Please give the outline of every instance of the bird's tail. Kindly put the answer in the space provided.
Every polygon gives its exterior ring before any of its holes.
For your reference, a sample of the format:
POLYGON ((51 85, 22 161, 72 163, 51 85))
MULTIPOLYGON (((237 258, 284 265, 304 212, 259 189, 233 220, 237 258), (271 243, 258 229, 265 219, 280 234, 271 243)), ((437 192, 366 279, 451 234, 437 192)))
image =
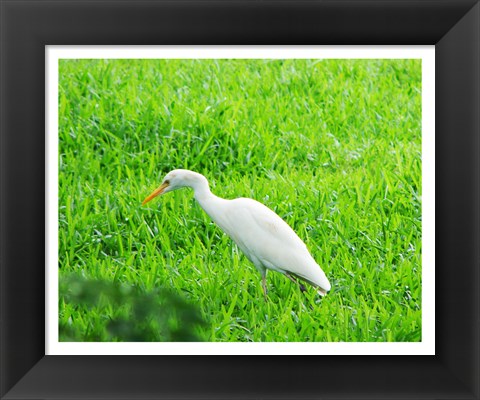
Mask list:
POLYGON ((318 294, 322 297, 326 295, 329 290, 331 289, 331 285, 330 283, 323 272, 322 270, 321 272, 323 276, 322 279, 315 279, 315 281, 310 277, 306 278, 308 277, 301 275, 297 273, 289 272, 289 273, 306 282, 313 286, 316 290, 318 294))
POLYGON ((310 267, 305 271, 289 271, 293 274, 299 278, 307 282, 315 288, 320 296, 325 296, 330 289, 331 289, 331 285, 323 270, 321 268, 315 261, 312 257, 310 261, 311 262, 310 267))
POLYGON ((316 288, 318 294, 323 297, 324 296, 327 294, 327 291, 319 287, 316 288))

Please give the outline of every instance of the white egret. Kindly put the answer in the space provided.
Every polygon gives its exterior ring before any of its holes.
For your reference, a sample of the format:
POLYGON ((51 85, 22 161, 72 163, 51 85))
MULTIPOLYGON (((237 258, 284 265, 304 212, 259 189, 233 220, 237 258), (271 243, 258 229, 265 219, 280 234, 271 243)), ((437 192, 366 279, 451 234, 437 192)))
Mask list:
POLYGON ((233 240, 255 266, 262 276, 262 285, 265 298, 267 293, 266 284, 266 274, 267 270, 279 271, 295 283, 293 276, 302 279, 315 287, 321 296, 330 290, 331 286, 324 272, 310 254, 305 244, 285 221, 269 208, 253 199, 245 198, 239 198, 231 200, 222 199, 211 192, 206 178, 201 174, 188 170, 177 169, 168 173, 159 187, 155 190, 143 201, 142 205, 156 197, 171 191, 185 187, 191 187, 194 191, 194 196, 202 208, 221 229, 233 240))

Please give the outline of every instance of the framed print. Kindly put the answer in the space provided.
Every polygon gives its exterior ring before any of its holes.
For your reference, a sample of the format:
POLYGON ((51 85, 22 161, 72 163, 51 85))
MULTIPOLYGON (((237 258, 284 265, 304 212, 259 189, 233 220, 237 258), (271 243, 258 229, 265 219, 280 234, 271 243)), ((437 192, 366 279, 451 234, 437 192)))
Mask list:
POLYGON ((47 354, 266 355, 434 354, 434 269, 421 265, 434 265, 434 48, 356 48, 240 46, 235 48, 190 46, 127 48, 47 46, 47 153, 60 155, 58 168, 54 157, 47 159, 49 208, 47 212, 47 354), (186 185, 194 178, 194 202, 187 206, 188 189, 156 200, 156 192, 141 203, 140 193, 148 191, 142 176, 171 181, 170 176, 185 176, 186 185), (290 280, 282 279, 282 267, 305 279, 295 294, 290 280), (147 295, 158 298, 149 318, 146 305, 141 306, 141 318, 136 322, 136 310, 147 295), (220 191, 230 189, 233 197, 245 192, 255 199, 224 200, 220 191), (134 128, 117 126, 111 103, 134 128), (170 291, 188 312, 177 315, 168 295, 170 291), (173 173, 156 178, 159 162, 173 173), (135 123, 146 108, 155 117, 135 123), (127 117, 129 99, 135 98, 134 112, 127 117), (266 217, 276 228, 271 231, 261 223, 266 217), (248 223, 234 217, 246 211, 248 223), (303 224, 293 210, 302 209, 303 224), (277 215, 288 220, 299 237, 277 215), (255 234, 261 246, 247 240, 255 234), (309 242, 310 256, 300 238, 309 242), (116 296, 116 289, 127 293, 116 296), (288 249, 279 257, 282 246, 288 249), (245 264, 250 259, 258 264, 245 264))
POLYGON ((128 1, 2 2, 1 216, 2 318, 2 398, 478 398, 479 278, 479 52, 480 6, 477 1, 358 2, 196 2, 128 1), (224 198, 253 198, 269 207, 244 199, 226 204, 224 198), (194 195, 185 189, 157 198, 165 192, 186 186, 194 189, 194 195), (283 260, 296 259, 294 268, 283 260))

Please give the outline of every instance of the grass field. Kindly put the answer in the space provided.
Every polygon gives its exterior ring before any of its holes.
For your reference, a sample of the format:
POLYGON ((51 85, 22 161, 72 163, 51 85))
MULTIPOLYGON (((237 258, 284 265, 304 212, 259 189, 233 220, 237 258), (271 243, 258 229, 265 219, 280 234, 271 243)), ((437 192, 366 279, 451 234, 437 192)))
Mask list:
POLYGON ((146 340, 269 341, 420 341, 421 333, 421 60, 61 60, 59 66, 59 196, 60 340, 101 341, 146 340), (288 222, 302 238, 333 284, 331 292, 321 300, 313 289, 305 294, 278 272, 268 274, 269 302, 264 301, 259 273, 222 231, 214 225, 194 200, 192 190, 184 189, 163 196, 142 207, 140 202, 160 184, 165 174, 176 167, 198 171, 208 178, 213 192, 223 198, 251 197, 267 205, 288 222))

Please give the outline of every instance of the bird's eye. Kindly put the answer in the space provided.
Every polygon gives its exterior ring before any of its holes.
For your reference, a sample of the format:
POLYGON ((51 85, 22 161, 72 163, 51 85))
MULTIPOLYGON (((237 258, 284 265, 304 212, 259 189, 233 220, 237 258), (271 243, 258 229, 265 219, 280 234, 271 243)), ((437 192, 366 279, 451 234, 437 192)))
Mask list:
POLYGON ((164 182, 165 184, 169 184, 171 182, 169 180, 165 180, 164 182))

